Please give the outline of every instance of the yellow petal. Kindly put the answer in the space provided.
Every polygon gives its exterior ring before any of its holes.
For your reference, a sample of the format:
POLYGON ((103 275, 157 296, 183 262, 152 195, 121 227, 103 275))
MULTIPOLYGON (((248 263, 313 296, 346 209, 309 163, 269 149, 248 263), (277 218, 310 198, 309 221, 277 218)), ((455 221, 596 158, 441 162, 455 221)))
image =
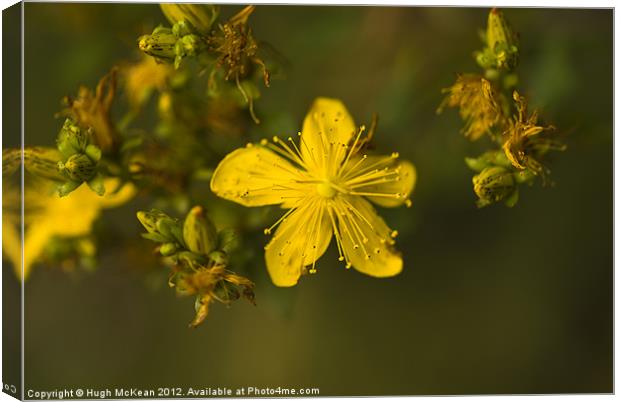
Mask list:
POLYGON ((357 131, 354 121, 344 105, 340 100, 320 97, 315 100, 304 120, 300 147, 304 161, 309 165, 319 167, 324 166, 327 162, 325 155, 326 153, 330 155, 330 164, 339 164, 344 158, 346 154, 341 146, 348 144, 357 131), (329 149, 333 142, 335 144, 330 152, 329 149), (340 151, 334 152, 340 145, 340 151))
POLYGON ((277 286, 288 287, 296 285, 304 267, 312 264, 324 254, 330 242, 332 234, 332 227, 326 207, 320 201, 310 201, 291 213, 279 226, 273 238, 266 247, 265 257, 267 268, 273 283, 277 286))
POLYGON ((390 246, 393 242, 391 231, 369 202, 360 197, 348 197, 339 199, 338 208, 339 229, 342 240, 342 246, 346 257, 355 269, 370 276, 379 277, 388 277, 396 275, 401 272, 403 265, 402 257, 390 246))
POLYGON ((407 201, 416 184, 417 178, 417 173, 413 164, 405 160, 395 162, 390 170, 397 170, 397 175, 390 176, 390 181, 366 186, 358 189, 365 192, 383 194, 380 196, 368 196, 367 198, 375 204, 385 207, 396 207, 401 205, 407 201), (393 197, 385 196, 390 194, 399 196, 393 197), (393 181, 394 176, 397 176, 397 180, 393 181))
POLYGON ((22 255, 21 238, 19 227, 19 219, 13 219, 3 207, 2 226, 2 248, 3 258, 7 259, 12 263, 14 271, 19 279, 21 276, 21 259, 22 255))
POLYGON ((286 160, 263 146, 254 145, 238 149, 227 155, 218 165, 211 179, 211 190, 220 197, 236 202, 245 206, 260 206, 278 204, 303 196, 304 192, 295 180, 304 179, 305 174, 286 160))
MULTIPOLYGON (((122 188, 118 189, 117 188, 121 183, 120 179, 114 178, 106 178, 104 181, 106 192, 103 197, 97 195, 88 188, 89 194, 96 196, 95 202, 97 202, 104 208, 111 208, 119 206, 125 203, 134 197, 137 192, 135 186, 131 183, 126 183, 122 185, 122 188)), ((88 187, 84 185, 81 187, 88 187)))
MULTIPOLYGON (((49 226, 41 226, 33 225, 26 229, 24 239, 24 281, 28 278, 31 268, 40 258, 48 242, 53 236, 53 229, 49 226)), ((18 277, 20 277, 22 273, 18 273, 18 277)))

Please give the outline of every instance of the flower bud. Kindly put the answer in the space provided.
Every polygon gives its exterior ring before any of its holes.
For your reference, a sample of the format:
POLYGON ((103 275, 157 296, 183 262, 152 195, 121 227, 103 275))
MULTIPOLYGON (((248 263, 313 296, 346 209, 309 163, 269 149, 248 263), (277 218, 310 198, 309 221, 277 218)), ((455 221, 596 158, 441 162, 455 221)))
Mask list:
POLYGON ((518 64, 519 58, 519 53, 517 36, 512 30, 508 22, 500 10, 493 8, 490 12, 488 17, 487 36, 487 45, 495 56, 496 67, 511 70, 515 68, 518 64))
POLYGON ((153 209, 149 212, 145 211, 140 211, 136 214, 138 219, 148 232, 148 235, 142 236, 151 240, 164 243, 175 243, 179 246, 186 247, 182 237, 182 231, 177 220, 170 217, 166 214, 158 210, 153 209))
POLYGON ((58 162, 58 168, 66 173, 69 179, 76 182, 81 183, 92 179, 96 171, 97 164, 94 162, 85 154, 75 154, 69 157, 66 162, 58 162))
POLYGON ((167 238, 172 242, 176 242, 184 246, 184 242, 182 234, 182 230, 177 220, 169 217, 166 214, 165 217, 160 218, 156 223, 157 231, 162 235, 167 238))
POLYGON ((100 148, 93 144, 90 144, 86 146, 84 153, 94 162, 98 162, 101 158, 102 152, 100 148))
POLYGON ((160 4, 161 9, 166 18, 174 25, 182 21, 188 23, 199 33, 206 36, 209 32, 211 27, 218 17, 220 9, 218 5, 204 4, 184 4, 160 4))
POLYGON ((173 61, 176 55, 175 48, 178 39, 171 29, 162 27, 158 27, 149 35, 144 35, 139 38, 138 42, 138 46, 140 50, 149 55, 162 60, 173 61))
POLYGON ((104 179, 103 175, 100 173, 96 173, 92 179, 88 181, 87 182, 88 187, 94 192, 100 196, 103 196, 105 192, 104 179))
POLYGON ((169 217, 162 212, 154 209, 149 212, 145 211, 137 211, 137 218, 147 231, 149 233, 158 233, 157 228, 157 222, 161 219, 169 217))
POLYGON ((58 135, 57 144, 58 149, 65 158, 76 153, 80 153, 84 151, 88 144, 90 139, 90 131, 83 132, 71 119, 66 119, 58 135))
POLYGON ((63 197, 69 194, 76 189, 83 183, 81 182, 69 181, 65 181, 67 182, 63 183, 57 187, 58 196, 63 197))
POLYGON ((159 249, 161 255, 164 256, 169 256, 174 254, 178 249, 177 245, 174 243, 164 243, 159 249))
POLYGON ((214 224, 207 218, 203 208, 199 206, 196 206, 190 210, 185 220, 183 228, 183 237, 189 250, 196 253, 205 255, 209 253, 217 247, 217 233, 214 224))
POLYGON ((479 174, 473 177, 473 181, 474 191, 479 198, 478 205, 481 207, 506 199, 514 197, 517 190, 516 182, 512 173, 508 170, 502 167, 495 166, 486 168, 479 174))

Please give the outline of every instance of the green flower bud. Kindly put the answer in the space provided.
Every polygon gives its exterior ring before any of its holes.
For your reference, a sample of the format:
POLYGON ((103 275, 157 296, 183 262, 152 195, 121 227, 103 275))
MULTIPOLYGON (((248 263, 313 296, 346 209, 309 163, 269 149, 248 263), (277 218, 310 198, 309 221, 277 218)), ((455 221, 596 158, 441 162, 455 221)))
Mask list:
POLYGON ((137 217, 140 222, 145 228, 147 230, 148 234, 144 237, 157 242, 174 243, 182 247, 186 247, 182 237, 182 230, 177 220, 170 217, 161 211, 153 209, 149 212, 145 211, 137 211, 137 217))
POLYGON ((496 67, 511 70, 515 68, 518 64, 519 58, 518 39, 516 34, 512 30, 508 22, 500 10, 493 8, 490 12, 488 17, 487 34, 487 46, 494 53, 496 67))
POLYGON ((145 53, 158 59, 169 61, 173 61, 176 56, 175 46, 178 39, 171 29, 162 27, 158 27, 149 35, 143 35, 138 40, 138 48, 145 53))
MULTIPOLYGON (((479 198, 478 206, 481 207, 504 200, 512 203, 511 197, 516 198, 517 187, 513 174, 508 170, 502 167, 495 166, 486 168, 479 174, 473 177, 473 181, 474 191, 479 198)), ((516 203, 516 199, 514 201, 511 206, 516 203)))
POLYGON ((164 243, 159 249, 161 255, 164 256, 170 256, 174 254, 178 249, 177 245, 174 243, 164 243))
POLYGON ((158 232, 167 238, 180 244, 184 245, 182 230, 177 220, 167 216, 164 218, 162 218, 157 221, 156 225, 158 232))
POLYGON ((184 35, 178 43, 182 48, 182 50, 178 51, 177 55, 188 56, 194 56, 200 52, 204 47, 204 42, 196 35, 184 35))
POLYGON ((196 253, 206 255, 216 248, 218 239, 216 229, 211 220, 207 217, 203 208, 199 206, 196 206, 191 209, 185 219, 183 230, 183 237, 189 250, 196 253))
POLYGON ((90 140, 90 130, 85 132, 78 127, 71 119, 66 119, 58 135, 57 142, 57 147, 58 149, 64 157, 68 157, 74 154, 84 152, 90 140))
POLYGON ((97 173, 91 180, 87 181, 87 184, 91 190, 100 196, 103 196, 105 192, 104 182, 104 178, 102 174, 101 173, 97 173))
POLYGON ((86 154, 74 154, 68 158, 66 162, 58 162, 58 168, 66 174, 70 180, 81 183, 92 179, 96 172, 97 164, 90 159, 86 154))
POLYGON ((149 233, 158 233, 157 226, 157 222, 161 219, 166 218, 170 219, 166 214, 160 211, 154 209, 149 212, 145 211, 138 211, 136 215, 138 219, 147 231, 149 233))
POLYGON ((82 184, 82 182, 68 181, 58 186, 57 190, 59 197, 63 197, 69 194, 76 189, 82 184))
POLYGON ((93 144, 90 144, 86 146, 85 151, 84 153, 94 162, 98 162, 101 158, 102 152, 100 148, 93 144))
POLYGON ((173 34, 174 34, 179 38, 183 37, 183 36, 192 34, 192 29, 190 24, 183 20, 173 24, 172 29, 173 34))
POLYGON ((166 18, 174 25, 182 21, 187 23, 200 34, 205 35, 209 33, 211 27, 218 17, 220 9, 218 5, 204 4, 160 4, 161 9, 166 18))

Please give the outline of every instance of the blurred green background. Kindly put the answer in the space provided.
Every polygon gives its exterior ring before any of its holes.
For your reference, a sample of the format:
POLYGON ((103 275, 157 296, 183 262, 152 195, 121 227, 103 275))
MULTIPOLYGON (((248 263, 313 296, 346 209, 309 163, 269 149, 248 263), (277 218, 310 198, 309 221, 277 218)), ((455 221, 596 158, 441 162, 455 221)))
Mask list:
MULTIPOLYGON (((256 307, 240 301, 228 309, 215 304, 205 324, 193 331, 186 327, 192 316, 192 300, 178 298, 165 286, 165 269, 152 260, 148 268, 127 258, 113 247, 103 248, 100 268, 92 274, 68 275, 58 270, 37 267, 26 284, 25 323, 25 388, 90 387, 230 386, 319 387, 322 395, 367 395, 612 392, 613 220, 612 10, 560 9, 509 9, 504 12, 521 36, 520 88, 548 121, 567 133, 568 151, 552 155, 552 176, 556 186, 523 188, 518 205, 513 209, 497 206, 477 210, 464 157, 484 151, 483 143, 471 144, 458 133, 462 123, 453 109, 438 117, 434 112, 442 98, 440 90, 452 84, 456 72, 479 72, 470 54, 481 46, 476 30, 485 26, 488 9, 472 8, 258 6, 250 22, 256 37, 269 43, 291 62, 284 80, 275 79, 256 106, 265 123, 253 129, 255 136, 296 133, 312 100, 317 96, 341 97, 358 123, 368 123, 373 112, 380 114, 377 148, 385 153, 395 150, 417 166, 419 177, 412 208, 380 211, 387 221, 401 233, 397 241, 406 263, 402 275, 380 281, 341 267, 334 245, 319 262, 319 274, 303 278, 295 289, 278 289, 269 284, 262 256, 263 237, 248 246, 255 255, 251 275, 258 283, 256 307), (151 279, 153 270, 164 273, 151 279)), ((64 95, 75 94, 80 83, 93 88, 101 76, 121 60, 136 60, 135 39, 165 21, 156 4, 25 4, 25 132, 27 145, 52 145, 62 121, 54 118, 64 95)), ((149 248, 153 245, 137 237, 141 230, 134 213, 149 202, 140 199, 125 207, 104 212, 107 237, 126 239, 134 247, 149 248)), ((221 14, 229 17, 241 7, 224 6, 221 14)))

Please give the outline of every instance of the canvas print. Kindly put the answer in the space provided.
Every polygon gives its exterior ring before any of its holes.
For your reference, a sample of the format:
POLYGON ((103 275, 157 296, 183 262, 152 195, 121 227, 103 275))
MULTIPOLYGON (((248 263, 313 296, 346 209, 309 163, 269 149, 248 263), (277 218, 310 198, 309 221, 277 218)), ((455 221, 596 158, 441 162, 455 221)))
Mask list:
POLYGON ((3 11, 3 155, 2 166, 3 360, 4 392, 19 399, 101 399, 605 393, 613 393, 613 9, 376 6, 81 3, 25 2, 3 11))

